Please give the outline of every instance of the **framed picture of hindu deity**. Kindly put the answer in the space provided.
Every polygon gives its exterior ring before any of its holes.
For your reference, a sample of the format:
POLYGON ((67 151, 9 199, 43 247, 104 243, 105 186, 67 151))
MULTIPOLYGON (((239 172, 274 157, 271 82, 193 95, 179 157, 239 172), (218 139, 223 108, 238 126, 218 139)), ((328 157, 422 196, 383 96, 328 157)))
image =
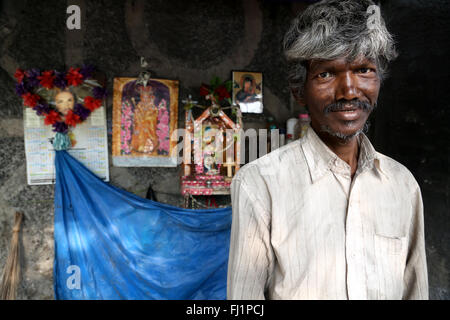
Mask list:
POLYGON ((178 114, 178 101, 179 83, 175 80, 151 79, 143 82, 136 78, 114 78, 113 114, 112 160, 114 166, 127 166, 177 167, 176 140, 171 141, 170 137, 177 128, 178 114))
POLYGON ((232 95, 233 100, 232 101, 234 105, 238 105, 242 113, 263 113, 263 98, 262 83, 263 77, 262 73, 256 72, 234 71, 232 73, 233 90, 232 95))

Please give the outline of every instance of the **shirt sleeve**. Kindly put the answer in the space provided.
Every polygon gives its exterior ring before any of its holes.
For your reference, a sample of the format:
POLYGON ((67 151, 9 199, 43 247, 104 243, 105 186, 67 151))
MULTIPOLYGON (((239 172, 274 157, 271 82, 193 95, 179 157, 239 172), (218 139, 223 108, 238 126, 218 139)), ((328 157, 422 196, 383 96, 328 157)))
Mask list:
POLYGON ((270 241, 270 214, 260 199, 261 194, 265 195, 265 192, 259 192, 263 186, 256 184, 247 185, 245 182, 235 179, 231 186, 232 210, 232 224, 227 279, 227 299, 232 300, 260 300, 265 299, 265 292, 268 286, 272 272, 274 256, 270 241))
POLYGON ((409 236, 408 251, 404 276, 404 286, 403 299, 414 300, 427 300, 429 297, 427 268, 425 248, 424 229, 423 204, 420 189, 416 182, 416 187, 413 200, 413 210, 412 219, 409 232, 409 236))

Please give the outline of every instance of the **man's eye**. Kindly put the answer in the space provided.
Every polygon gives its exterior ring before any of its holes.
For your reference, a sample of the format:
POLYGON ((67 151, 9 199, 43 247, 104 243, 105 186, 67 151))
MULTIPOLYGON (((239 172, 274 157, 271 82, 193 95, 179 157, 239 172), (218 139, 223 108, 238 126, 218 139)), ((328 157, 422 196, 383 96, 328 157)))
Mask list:
POLYGON ((359 71, 359 73, 366 74, 370 73, 372 70, 373 69, 367 68, 361 68, 357 71, 359 71))
POLYGON ((322 78, 327 78, 331 77, 331 73, 329 72, 323 72, 317 75, 319 76, 317 77, 322 78))

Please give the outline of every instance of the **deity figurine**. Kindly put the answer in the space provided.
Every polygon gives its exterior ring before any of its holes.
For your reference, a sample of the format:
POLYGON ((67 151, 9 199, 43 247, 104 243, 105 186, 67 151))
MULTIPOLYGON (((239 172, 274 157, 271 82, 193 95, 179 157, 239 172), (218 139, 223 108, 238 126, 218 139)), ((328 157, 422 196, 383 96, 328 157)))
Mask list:
POLYGON ((134 151, 141 153, 151 154, 158 148, 158 139, 156 131, 157 130, 158 112, 158 108, 155 104, 155 96, 153 92, 153 88, 150 86, 145 87, 143 85, 140 89, 140 101, 136 104, 134 98, 132 98, 134 105, 135 103, 134 120, 134 125, 131 143, 131 146, 134 151))
POLYGON ((217 129, 209 125, 205 125, 203 133, 203 159, 204 173, 206 174, 213 175, 218 174, 218 168, 216 163, 215 154, 216 145, 215 144, 215 137, 217 129))

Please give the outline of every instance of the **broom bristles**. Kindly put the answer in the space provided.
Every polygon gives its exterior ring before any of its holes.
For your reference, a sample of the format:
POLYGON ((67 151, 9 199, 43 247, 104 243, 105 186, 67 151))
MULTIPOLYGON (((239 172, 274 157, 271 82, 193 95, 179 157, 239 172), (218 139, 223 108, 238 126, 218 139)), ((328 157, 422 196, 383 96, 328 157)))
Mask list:
POLYGON ((19 236, 20 228, 23 217, 23 213, 19 212, 16 212, 15 219, 10 247, 9 254, 6 261, 3 272, 0 287, 0 300, 16 300, 16 293, 20 275, 20 255, 19 236))

